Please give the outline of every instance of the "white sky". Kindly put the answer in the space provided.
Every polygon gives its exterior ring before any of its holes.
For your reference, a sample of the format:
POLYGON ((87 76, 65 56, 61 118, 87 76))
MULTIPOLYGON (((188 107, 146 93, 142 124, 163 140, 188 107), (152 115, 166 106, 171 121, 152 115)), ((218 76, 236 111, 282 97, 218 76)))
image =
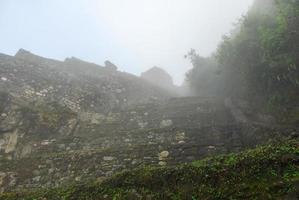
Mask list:
POLYGON ((221 39, 222 35, 229 32, 238 18, 244 15, 254 0, 63 0, 28 0, 24 1, 16 0, 0 0, 0 25, 1 29, 0 36, 0 53, 14 54, 20 48, 24 48, 42 56, 60 59, 71 56, 75 56, 83 59, 101 64, 107 59, 117 64, 121 70, 139 75, 143 71, 155 65, 163 68, 171 74, 178 85, 183 81, 185 72, 191 67, 190 62, 182 57, 192 48, 196 49, 201 55, 206 56, 214 52, 221 39))

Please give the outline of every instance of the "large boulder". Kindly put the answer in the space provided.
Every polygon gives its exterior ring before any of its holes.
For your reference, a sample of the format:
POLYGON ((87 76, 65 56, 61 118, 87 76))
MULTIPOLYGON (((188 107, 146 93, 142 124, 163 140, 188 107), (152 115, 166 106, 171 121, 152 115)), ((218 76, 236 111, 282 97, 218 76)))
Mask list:
POLYGON ((175 86, 174 86, 172 77, 163 69, 158 67, 154 67, 141 74, 141 78, 155 85, 167 90, 173 91, 175 90, 175 86))
POLYGON ((104 62, 105 66, 105 68, 111 71, 117 71, 118 67, 117 69, 117 66, 108 60, 104 62))

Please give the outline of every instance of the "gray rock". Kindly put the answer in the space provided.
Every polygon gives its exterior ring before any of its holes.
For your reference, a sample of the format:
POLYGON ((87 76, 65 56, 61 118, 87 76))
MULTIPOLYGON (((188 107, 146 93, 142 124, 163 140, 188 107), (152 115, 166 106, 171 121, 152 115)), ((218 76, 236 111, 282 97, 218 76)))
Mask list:
POLYGON ((48 173, 50 174, 54 173, 55 169, 54 168, 50 168, 49 170, 48 168, 48 173))
POLYGON ((146 122, 138 122, 138 124, 139 128, 143 129, 149 124, 146 122))
POLYGON ((63 150, 67 147, 66 146, 65 144, 58 144, 58 148, 63 150))
POLYGON ((167 151, 163 151, 158 154, 159 160, 164 160, 169 156, 169 152, 167 151))
POLYGON ((3 81, 7 81, 8 79, 5 77, 1 77, 2 82, 3 81))
POLYGON ((158 164, 161 166, 166 166, 168 164, 164 161, 160 161, 158 164))
POLYGON ((31 179, 33 180, 31 181, 35 182, 39 182, 41 178, 41 176, 37 176, 31 179))
POLYGON ((38 170, 33 170, 32 173, 35 177, 36 176, 40 175, 40 171, 38 170))
POLYGON ((116 157, 108 156, 104 156, 103 159, 105 161, 113 161, 115 158, 116 157))
POLYGON ((8 116, 7 115, 6 113, 2 113, 1 116, 2 117, 4 118, 8 116))
POLYGON ((173 124, 172 120, 168 119, 169 120, 162 120, 160 123, 160 128, 164 128, 172 126, 173 124))

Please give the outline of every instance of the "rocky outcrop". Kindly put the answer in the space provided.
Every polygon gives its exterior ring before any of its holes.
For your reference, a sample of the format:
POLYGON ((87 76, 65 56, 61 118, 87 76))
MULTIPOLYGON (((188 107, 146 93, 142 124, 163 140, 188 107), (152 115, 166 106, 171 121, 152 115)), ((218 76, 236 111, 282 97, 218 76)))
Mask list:
MULTIPOLYGON (((254 126, 244 130, 244 125, 237 122, 231 112, 224 104, 223 99, 191 97, 187 97, 130 106, 107 115, 89 112, 80 113, 75 119, 70 112, 61 129, 45 134, 41 133, 34 135, 40 129, 30 125, 31 132, 26 131, 24 136, 20 136, 14 152, 7 154, 3 152, 0 164, 0 170, 5 176, 6 181, 0 187, 4 190, 38 187, 53 187, 78 181, 93 180, 102 180, 121 170, 134 168, 143 165, 158 165, 162 166, 188 162, 211 155, 234 152, 265 142, 269 138, 274 138, 276 133, 264 127, 254 126), (15 185, 9 186, 8 181, 14 181, 15 185), (76 120, 76 124, 69 122, 76 120)), ((43 124, 42 122, 36 121, 32 124, 43 124)))
MULTIPOLYGON (((4 134, 4 138, 1 143, 2 143, 4 147, 3 146, 4 151, 6 154, 15 151, 18 140, 18 136, 19 137, 17 133, 17 130, 13 131, 15 132, 9 133, 4 134)), ((1 146, 0 148, 1 150, 1 146)))
POLYGON ((111 112, 122 109, 133 104, 152 101, 154 99, 165 99, 172 95, 132 75, 116 71, 116 69, 112 72, 110 69, 72 57, 67 59, 63 62, 51 59, 44 58, 33 54, 21 48, 15 56, 11 56, 0 54, 0 72, 1 76, 0 83, 0 154, 3 154, 3 158, 10 158, 14 159, 26 156, 34 152, 35 147, 44 140, 58 139, 61 137, 71 137, 81 131, 85 124, 98 125, 105 119, 109 119, 111 112))
POLYGON ((117 71, 117 66, 111 62, 107 60, 108 61, 103 62, 105 63, 105 68, 111 71, 117 71))
POLYGON ((75 111, 91 110, 102 113, 106 113, 113 109, 118 109, 131 104, 145 102, 152 98, 167 98, 172 95, 150 84, 135 76, 125 73, 108 70, 106 68, 74 58, 67 59, 63 62, 50 59, 43 58, 24 50, 20 50, 15 57, 4 55, 0 55, 0 72, 1 76, 0 85, 0 91, 8 90, 11 95, 26 101, 37 101, 41 100, 48 101, 55 101, 70 108, 75 111))
POLYGON ((62 62, 36 56, 25 50, 21 50, 14 56, 0 55, 0 191, 29 188, 53 187, 72 182, 90 180, 102 180, 121 170, 133 168, 143 165, 171 165, 188 162, 205 157, 209 155, 233 152, 262 143, 276 136, 274 131, 257 123, 248 123, 249 119, 239 120, 245 117, 238 107, 232 101, 215 98, 191 97, 171 98, 172 94, 150 83, 135 76, 113 70, 75 58, 69 58, 62 62))
POLYGON ((157 67, 153 67, 146 71, 141 74, 141 78, 164 89, 170 91, 176 91, 177 88, 174 86, 172 78, 166 71, 161 68, 157 67))

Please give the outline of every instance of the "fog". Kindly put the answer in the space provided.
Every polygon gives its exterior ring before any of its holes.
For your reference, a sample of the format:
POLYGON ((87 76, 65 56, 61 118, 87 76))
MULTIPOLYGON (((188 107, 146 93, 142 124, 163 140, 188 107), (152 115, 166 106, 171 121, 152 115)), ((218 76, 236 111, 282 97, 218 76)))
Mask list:
POLYGON ((174 199, 179 200, 220 199, 298 199, 299 191, 298 151, 299 143, 299 0, 62 0, 0 0, 0 200, 34 199, 63 200, 130 200, 153 199, 157 200, 174 199))
POLYGON ((75 56, 79 58, 101 64, 108 59, 117 64, 121 70, 139 75, 140 73, 153 66, 158 66, 163 68, 171 74, 176 84, 183 82, 185 72, 192 67, 190 62, 182 57, 192 48, 196 49, 201 55, 206 56, 215 50, 223 34, 229 32, 236 21, 247 11, 253 0, 208 0, 162 0, 128 0, 124 1, 118 0, 90 0, 62 1, 58 0, 48 1, 44 0, 38 1, 30 0, 26 1, 8 0, 1 0, 0 5, 0 24, 1 28, 0 37, 0 53, 14 54, 20 48, 24 48, 42 56, 62 59, 66 57, 75 56))

